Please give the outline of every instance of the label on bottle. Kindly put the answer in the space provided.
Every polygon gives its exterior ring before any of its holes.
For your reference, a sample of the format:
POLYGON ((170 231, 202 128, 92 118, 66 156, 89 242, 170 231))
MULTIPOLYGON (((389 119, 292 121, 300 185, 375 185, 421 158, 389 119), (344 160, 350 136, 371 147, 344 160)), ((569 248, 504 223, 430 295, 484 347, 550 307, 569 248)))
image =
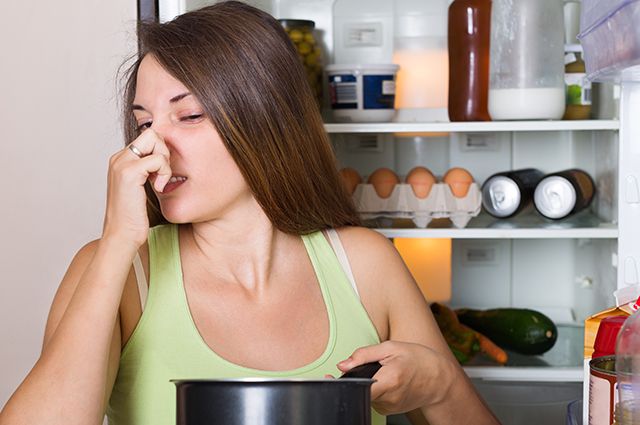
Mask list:
POLYGON ((566 104, 569 105, 591 105, 592 103, 591 95, 592 91, 592 86, 590 81, 586 77, 586 73, 565 73, 566 104))

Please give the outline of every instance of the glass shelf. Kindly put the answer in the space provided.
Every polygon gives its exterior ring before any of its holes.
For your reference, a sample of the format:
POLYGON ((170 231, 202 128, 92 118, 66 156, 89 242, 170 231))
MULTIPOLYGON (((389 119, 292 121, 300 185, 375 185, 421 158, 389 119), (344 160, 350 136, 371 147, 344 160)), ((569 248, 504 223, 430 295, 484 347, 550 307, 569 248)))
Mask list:
POLYGON ((476 379, 507 381, 536 381, 541 382, 546 381, 579 382, 583 381, 583 360, 584 326, 579 324, 558 325, 558 339, 552 349, 542 355, 534 356, 528 356, 507 351, 509 359, 506 365, 501 366, 482 355, 478 355, 468 364, 463 367, 469 378, 476 379))
POLYGON ((389 219, 381 218, 374 220, 370 220, 364 224, 389 238, 399 237, 406 238, 442 238, 465 239, 597 239, 618 239, 618 226, 614 223, 604 222, 590 212, 585 212, 563 220, 555 221, 547 220, 535 213, 520 214, 510 219, 498 219, 483 213, 472 219, 465 228, 454 228, 449 219, 434 219, 426 229, 416 228, 411 219, 389 219))
POLYGON ((459 132, 494 132, 517 131, 561 131, 582 130, 586 131, 599 130, 618 130, 620 126, 619 120, 578 120, 572 121, 548 120, 546 121, 506 121, 484 122, 432 122, 428 123, 408 122, 373 123, 326 123, 325 128, 328 133, 436 133, 459 132))

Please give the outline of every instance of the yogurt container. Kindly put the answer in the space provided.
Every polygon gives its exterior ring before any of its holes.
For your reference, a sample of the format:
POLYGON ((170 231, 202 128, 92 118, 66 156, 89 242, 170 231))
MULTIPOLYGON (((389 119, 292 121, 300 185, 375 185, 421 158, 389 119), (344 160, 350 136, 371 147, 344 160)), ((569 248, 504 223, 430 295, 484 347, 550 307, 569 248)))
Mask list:
POLYGON ((394 108, 396 87, 395 82, 399 66, 394 64, 334 64, 326 66, 331 108, 333 113, 333 117, 336 122, 388 122, 393 119, 395 112, 394 108))

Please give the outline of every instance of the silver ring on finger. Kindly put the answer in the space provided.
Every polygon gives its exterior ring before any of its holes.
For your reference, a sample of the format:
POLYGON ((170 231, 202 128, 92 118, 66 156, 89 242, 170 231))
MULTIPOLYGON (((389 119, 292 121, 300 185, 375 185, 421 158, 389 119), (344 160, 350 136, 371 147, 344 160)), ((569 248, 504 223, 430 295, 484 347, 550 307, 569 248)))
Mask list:
POLYGON ((135 145, 131 144, 129 144, 128 147, 128 149, 138 157, 141 158, 145 156, 135 145))

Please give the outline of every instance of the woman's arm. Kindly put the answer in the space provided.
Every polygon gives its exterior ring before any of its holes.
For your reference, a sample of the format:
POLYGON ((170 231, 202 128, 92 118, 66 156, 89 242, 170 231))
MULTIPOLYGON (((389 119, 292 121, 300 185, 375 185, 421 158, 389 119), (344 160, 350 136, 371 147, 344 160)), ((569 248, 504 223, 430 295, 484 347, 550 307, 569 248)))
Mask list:
POLYGON ((136 252, 147 240, 149 231, 144 185, 152 175, 154 189, 161 192, 171 177, 170 152, 163 139, 152 129, 147 129, 133 142, 142 155, 125 148, 113 155, 109 162, 107 200, 102 238, 86 246, 78 252, 64 277, 52 306, 41 355, 31 371, 0 413, 0 425, 45 424, 88 425, 101 423, 115 378, 121 346, 121 333, 119 319, 119 308, 127 278, 133 275, 131 268, 136 252))
POLYGON ((389 340, 381 344, 356 350, 348 362, 338 365, 343 371, 360 364, 376 360, 381 361, 383 367, 376 376, 377 381, 372 388, 372 396, 376 409, 386 414, 410 411, 418 407, 430 425, 445 424, 494 424, 498 423, 476 392, 466 375, 453 356, 442 336, 423 296, 394 246, 382 234, 363 228, 344 228, 339 231, 349 258, 364 304, 383 338, 389 340))
POLYGON ((78 252, 69 267, 55 296, 48 319, 41 356, 0 413, 0 425, 45 424, 85 425, 102 423, 105 409, 116 376, 121 347, 118 311, 123 288, 129 274, 135 251, 130 244, 125 245, 106 239, 89 243, 78 252))

